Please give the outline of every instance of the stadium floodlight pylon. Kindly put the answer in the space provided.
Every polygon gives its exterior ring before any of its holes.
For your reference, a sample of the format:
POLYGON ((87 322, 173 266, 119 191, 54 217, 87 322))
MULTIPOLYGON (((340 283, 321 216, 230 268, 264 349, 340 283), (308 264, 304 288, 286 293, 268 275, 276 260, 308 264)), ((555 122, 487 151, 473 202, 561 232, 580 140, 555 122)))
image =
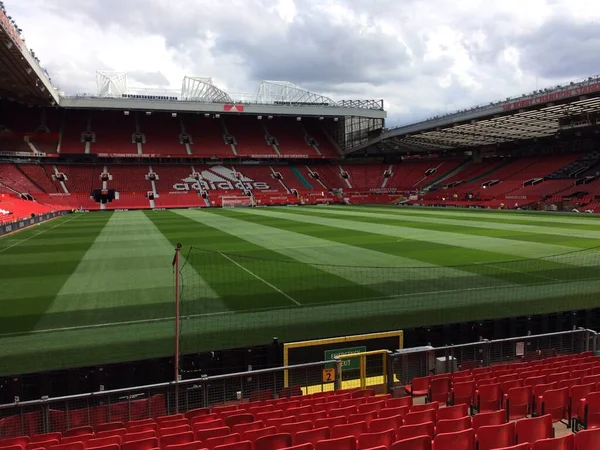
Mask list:
POLYGON ((336 102, 330 98, 307 90, 286 81, 273 81, 265 80, 260 83, 256 97, 256 102, 260 104, 286 103, 315 104, 331 106, 337 106, 336 102))
POLYGON ((99 97, 114 98, 119 98, 127 93, 127 73, 123 72, 97 71, 96 74, 97 94, 99 97))
POLYGON ((182 82, 181 97, 182 100, 191 101, 196 101, 222 103, 233 103, 231 96, 227 93, 214 85, 212 78, 208 77, 195 77, 185 76, 182 82))

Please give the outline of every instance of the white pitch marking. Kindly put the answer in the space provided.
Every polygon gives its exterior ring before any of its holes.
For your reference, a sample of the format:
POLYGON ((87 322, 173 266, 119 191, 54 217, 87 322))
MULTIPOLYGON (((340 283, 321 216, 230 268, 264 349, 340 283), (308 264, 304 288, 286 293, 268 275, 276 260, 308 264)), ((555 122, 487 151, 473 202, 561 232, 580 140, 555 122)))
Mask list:
POLYGON ((262 278, 256 274, 235 261, 225 254, 219 252, 219 254, 234 264, 254 277, 268 286, 282 295, 287 298, 298 306, 302 306, 302 304, 272 284, 262 278))
POLYGON ((7 247, 0 249, 0 253, 1 253, 20 244, 40 235, 48 231, 64 224, 73 220, 78 217, 80 215, 76 215, 72 218, 64 221, 54 226, 41 231, 27 238, 13 244, 7 247))
POLYGON ((559 279, 531 273, 509 268, 501 267, 492 264, 484 263, 476 263, 474 264, 481 265, 482 265, 497 269, 503 270, 515 273, 520 273, 529 276, 536 277, 556 282, 564 282, 564 280, 559 279))

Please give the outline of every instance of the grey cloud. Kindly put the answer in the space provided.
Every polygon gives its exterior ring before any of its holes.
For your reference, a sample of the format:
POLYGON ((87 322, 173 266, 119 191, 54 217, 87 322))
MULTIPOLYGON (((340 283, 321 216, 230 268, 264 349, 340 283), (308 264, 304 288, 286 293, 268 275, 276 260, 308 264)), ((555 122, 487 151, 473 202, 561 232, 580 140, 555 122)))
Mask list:
POLYGON ((169 85, 169 81, 162 73, 158 72, 148 72, 140 70, 128 72, 128 76, 131 80, 139 82, 146 85, 153 86, 164 87, 169 85))
POLYGON ((232 39, 227 33, 220 34, 213 50, 215 55, 235 55, 242 58, 251 78, 256 80, 271 79, 290 81, 301 85, 326 86, 336 83, 353 82, 383 83, 393 77, 400 78, 407 75, 397 71, 411 60, 406 49, 400 43, 390 45, 382 33, 371 33, 361 34, 359 30, 351 27, 332 24, 322 15, 305 12, 293 22, 284 34, 264 42, 241 41, 232 39))
POLYGON ((600 23, 584 23, 580 24, 569 22, 563 19, 558 19, 547 23, 539 29, 535 31, 528 36, 517 41, 522 53, 522 67, 541 77, 553 80, 564 80, 581 78, 600 73, 600 61, 598 57, 600 50, 600 23))

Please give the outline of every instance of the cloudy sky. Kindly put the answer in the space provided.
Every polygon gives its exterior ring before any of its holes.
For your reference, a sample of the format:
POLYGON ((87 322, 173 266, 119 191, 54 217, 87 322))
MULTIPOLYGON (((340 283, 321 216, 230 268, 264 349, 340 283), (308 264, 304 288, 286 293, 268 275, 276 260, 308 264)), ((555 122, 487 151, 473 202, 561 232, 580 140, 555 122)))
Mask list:
POLYGON ((389 113, 388 125, 397 125, 519 94, 600 73, 600 0, 4 0, 7 11, 22 29, 27 45, 34 50, 58 87, 69 93, 96 92, 96 70, 127 72, 129 86, 179 88, 184 75, 210 76, 218 86, 233 94, 248 95, 255 92, 260 80, 285 80, 336 99, 384 99, 389 113))

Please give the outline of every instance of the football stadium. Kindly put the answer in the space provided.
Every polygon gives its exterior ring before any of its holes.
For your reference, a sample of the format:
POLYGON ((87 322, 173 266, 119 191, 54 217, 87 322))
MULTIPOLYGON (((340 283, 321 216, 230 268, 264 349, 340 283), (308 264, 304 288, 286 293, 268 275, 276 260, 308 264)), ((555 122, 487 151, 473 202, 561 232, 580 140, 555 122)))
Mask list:
POLYGON ((597 331, 600 327, 600 78, 594 76, 389 129, 384 99, 336 100, 285 81, 262 81, 252 99, 238 99, 208 78, 185 76, 178 92, 130 89, 126 72, 96 72, 97 93, 69 95, 55 87, 3 7, 0 13, 0 450, 331 450, 492 450, 599 450, 600 444, 600 357, 597 331))

